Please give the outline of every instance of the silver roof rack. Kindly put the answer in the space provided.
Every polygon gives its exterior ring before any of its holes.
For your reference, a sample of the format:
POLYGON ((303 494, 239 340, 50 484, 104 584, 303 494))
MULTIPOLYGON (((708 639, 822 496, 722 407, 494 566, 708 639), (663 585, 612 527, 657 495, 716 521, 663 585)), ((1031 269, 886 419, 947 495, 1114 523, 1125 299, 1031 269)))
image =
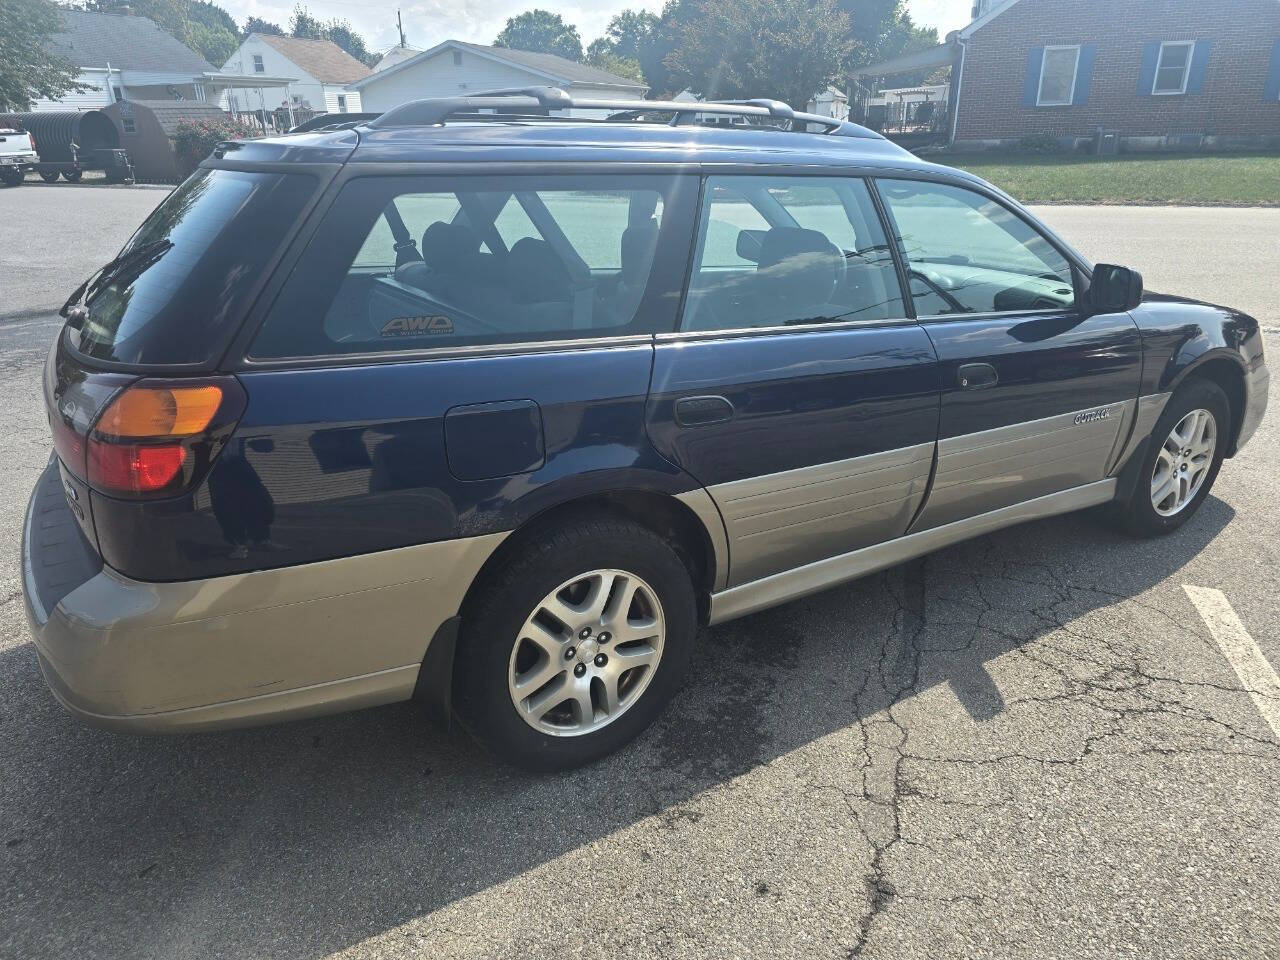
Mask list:
POLYGON ((473 121, 481 111, 503 111, 481 117, 502 120, 522 111, 562 110, 570 108, 615 111, 625 114, 672 113, 671 126, 693 123, 700 114, 781 121, 790 130, 809 131, 811 126, 819 126, 820 132, 832 135, 880 139, 880 135, 864 127, 830 117, 796 111, 788 105, 777 100, 759 99, 740 101, 678 101, 575 98, 561 88, 549 86, 489 90, 466 96, 411 101, 391 109, 364 125, 376 129, 393 127, 442 125, 451 117, 463 114, 473 121))

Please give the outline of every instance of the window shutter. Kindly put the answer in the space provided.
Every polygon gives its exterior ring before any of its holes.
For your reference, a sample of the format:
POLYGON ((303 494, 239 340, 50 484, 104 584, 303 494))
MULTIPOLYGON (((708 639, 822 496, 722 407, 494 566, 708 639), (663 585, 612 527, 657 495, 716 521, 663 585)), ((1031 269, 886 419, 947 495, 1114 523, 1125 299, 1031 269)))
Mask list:
POLYGON ((1144 44, 1143 56, 1138 84, 1138 96, 1151 96, 1153 92, 1160 49, 1160 41, 1154 41, 1144 44))
POLYGON ((1089 43, 1081 46, 1076 74, 1075 84, 1072 95, 1072 105, 1086 105, 1088 98, 1096 53, 1096 44, 1089 43))
POLYGON ((1044 53, 1044 47, 1032 47, 1028 53, 1027 68, 1024 85, 1023 106, 1036 107, 1044 53))
POLYGON ((1210 40, 1199 40, 1195 42, 1192 54, 1186 92, 1190 94, 1196 94, 1202 92, 1204 83, 1206 68, 1210 50, 1210 40))
POLYGON ((1270 101, 1280 100, 1280 38, 1274 42, 1264 94, 1264 99, 1270 101))

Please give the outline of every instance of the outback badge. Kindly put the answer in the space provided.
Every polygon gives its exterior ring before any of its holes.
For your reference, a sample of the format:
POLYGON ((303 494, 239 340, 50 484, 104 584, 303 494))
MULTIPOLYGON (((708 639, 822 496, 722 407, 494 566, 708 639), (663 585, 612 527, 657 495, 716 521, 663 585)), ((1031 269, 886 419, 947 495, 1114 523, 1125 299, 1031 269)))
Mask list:
POLYGON ((1095 410, 1085 411, 1077 414, 1074 418, 1074 423, 1079 424, 1088 423, 1108 419, 1110 415, 1110 408, 1103 407, 1095 410))

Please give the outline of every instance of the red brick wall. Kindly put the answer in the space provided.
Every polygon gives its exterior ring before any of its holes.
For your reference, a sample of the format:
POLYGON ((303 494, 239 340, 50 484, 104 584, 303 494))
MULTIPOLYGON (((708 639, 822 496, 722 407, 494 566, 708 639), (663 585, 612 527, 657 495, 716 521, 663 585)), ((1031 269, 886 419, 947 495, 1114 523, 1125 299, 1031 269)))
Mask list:
POLYGON ((1017 138, 1031 134, 1091 137, 1098 126, 1120 131, 1122 136, 1210 135, 1221 136, 1280 136, 1280 101, 1262 101, 1273 44, 1280 36, 1280 0, 1022 0, 975 32, 967 42, 955 140, 1017 138), (1034 46, 1096 43, 1096 60, 1086 105, 1024 108, 1022 102, 1029 50, 1034 46), (1212 42, 1201 94, 1140 97, 1138 87, 1144 46, 1148 41, 1207 40, 1212 42))

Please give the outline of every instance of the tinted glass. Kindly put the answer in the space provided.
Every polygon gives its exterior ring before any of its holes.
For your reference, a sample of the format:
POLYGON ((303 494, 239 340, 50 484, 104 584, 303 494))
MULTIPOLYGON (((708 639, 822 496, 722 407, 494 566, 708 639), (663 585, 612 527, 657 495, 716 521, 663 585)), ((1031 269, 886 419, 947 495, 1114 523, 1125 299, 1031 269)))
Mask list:
POLYGON ((311 176, 201 170, 171 193, 149 217, 122 250, 120 267, 103 275, 104 282, 89 298, 87 320, 70 337, 73 346, 91 358, 128 363, 167 364, 199 363, 211 359, 233 335, 268 259, 274 254, 315 187, 311 176))
POLYGON ((1074 301, 1071 266, 1062 254, 1039 232, 999 203, 966 189, 931 182, 883 180, 877 182, 896 228, 907 263, 917 314, 921 316, 981 312, 1068 308, 1074 301))
POLYGON ((905 312, 892 258, 865 182, 856 178, 750 176, 707 178, 695 262, 680 328, 687 330, 713 330, 858 320, 872 321, 904 317, 905 312))
POLYGON ((620 335, 641 331, 645 323, 638 316, 675 180, 669 177, 505 177, 361 178, 348 184, 335 201, 271 311, 250 352, 260 358, 330 355, 620 335))

